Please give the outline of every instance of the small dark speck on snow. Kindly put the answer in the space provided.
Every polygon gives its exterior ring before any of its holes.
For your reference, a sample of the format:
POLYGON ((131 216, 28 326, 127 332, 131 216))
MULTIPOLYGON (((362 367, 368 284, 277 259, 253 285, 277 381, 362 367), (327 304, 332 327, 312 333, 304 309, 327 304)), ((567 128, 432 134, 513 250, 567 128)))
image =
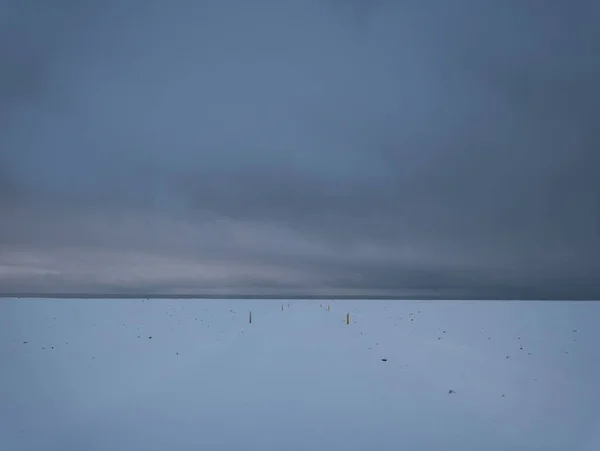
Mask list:
POLYGON ((23 341, 22 344, 28 344, 28 341, 23 341))
POLYGON ((387 362, 387 359, 385 358, 380 359, 384 362, 387 362))
POLYGON ((450 389, 448 392, 448 394, 455 394, 456 392, 454 390, 450 389))
POLYGON ((152 339, 152 336, 147 337, 150 339, 152 339))

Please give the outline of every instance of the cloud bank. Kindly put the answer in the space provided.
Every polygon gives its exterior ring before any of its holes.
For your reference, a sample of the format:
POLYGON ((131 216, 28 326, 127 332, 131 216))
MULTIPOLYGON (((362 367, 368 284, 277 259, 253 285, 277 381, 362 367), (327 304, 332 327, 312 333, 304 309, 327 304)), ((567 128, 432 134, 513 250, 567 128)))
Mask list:
POLYGON ((3 0, 0 24, 0 291, 4 293, 158 293, 412 295, 475 297, 600 297, 600 177, 600 133, 595 125, 600 114, 599 6, 594 2, 476 2, 307 1, 199 2, 171 5, 156 1, 105 2, 102 7, 87 1, 29 5, 17 1, 3 0))

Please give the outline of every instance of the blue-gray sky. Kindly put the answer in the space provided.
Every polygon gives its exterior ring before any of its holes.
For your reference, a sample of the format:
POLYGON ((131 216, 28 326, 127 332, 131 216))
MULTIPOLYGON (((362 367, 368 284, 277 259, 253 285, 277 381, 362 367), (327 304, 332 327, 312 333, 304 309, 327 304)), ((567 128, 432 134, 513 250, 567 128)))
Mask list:
POLYGON ((53 293, 265 293, 410 294, 421 290, 465 296, 600 297, 600 177, 600 132, 595 125, 600 114, 600 5, 592 0, 564 1, 299 1, 55 1, 0 1, 0 291, 53 293))

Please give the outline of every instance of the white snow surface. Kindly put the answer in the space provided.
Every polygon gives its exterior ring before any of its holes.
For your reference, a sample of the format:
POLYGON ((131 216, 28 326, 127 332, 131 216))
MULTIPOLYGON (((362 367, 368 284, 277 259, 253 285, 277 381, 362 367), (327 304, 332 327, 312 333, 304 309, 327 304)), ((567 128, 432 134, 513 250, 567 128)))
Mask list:
POLYGON ((600 302, 556 302, 197 300, 75 300, 13 299, 0 301, 0 451, 76 451, 283 450, 290 451, 350 450, 581 451, 600 450, 600 302))

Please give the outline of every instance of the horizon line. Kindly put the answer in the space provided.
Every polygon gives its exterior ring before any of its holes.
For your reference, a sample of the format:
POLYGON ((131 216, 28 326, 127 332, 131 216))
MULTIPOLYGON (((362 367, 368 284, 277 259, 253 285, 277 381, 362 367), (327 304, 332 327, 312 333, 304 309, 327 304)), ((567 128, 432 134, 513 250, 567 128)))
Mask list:
POLYGON ((482 296, 466 295, 459 297, 445 296, 417 295, 409 296, 387 295, 326 295, 294 294, 290 295, 262 294, 242 294, 238 295, 228 294, 170 294, 166 293, 146 294, 102 293, 0 293, 0 300, 5 299, 52 299, 56 300, 65 299, 77 299, 88 300, 109 299, 113 300, 122 299, 162 299, 217 300, 334 300, 378 300, 401 301, 411 300, 422 301, 438 301, 442 300, 453 301, 463 300, 472 301, 584 301, 599 302, 600 298, 587 296, 574 296, 567 298, 560 296, 528 297, 510 296, 503 297, 497 296, 482 296))

